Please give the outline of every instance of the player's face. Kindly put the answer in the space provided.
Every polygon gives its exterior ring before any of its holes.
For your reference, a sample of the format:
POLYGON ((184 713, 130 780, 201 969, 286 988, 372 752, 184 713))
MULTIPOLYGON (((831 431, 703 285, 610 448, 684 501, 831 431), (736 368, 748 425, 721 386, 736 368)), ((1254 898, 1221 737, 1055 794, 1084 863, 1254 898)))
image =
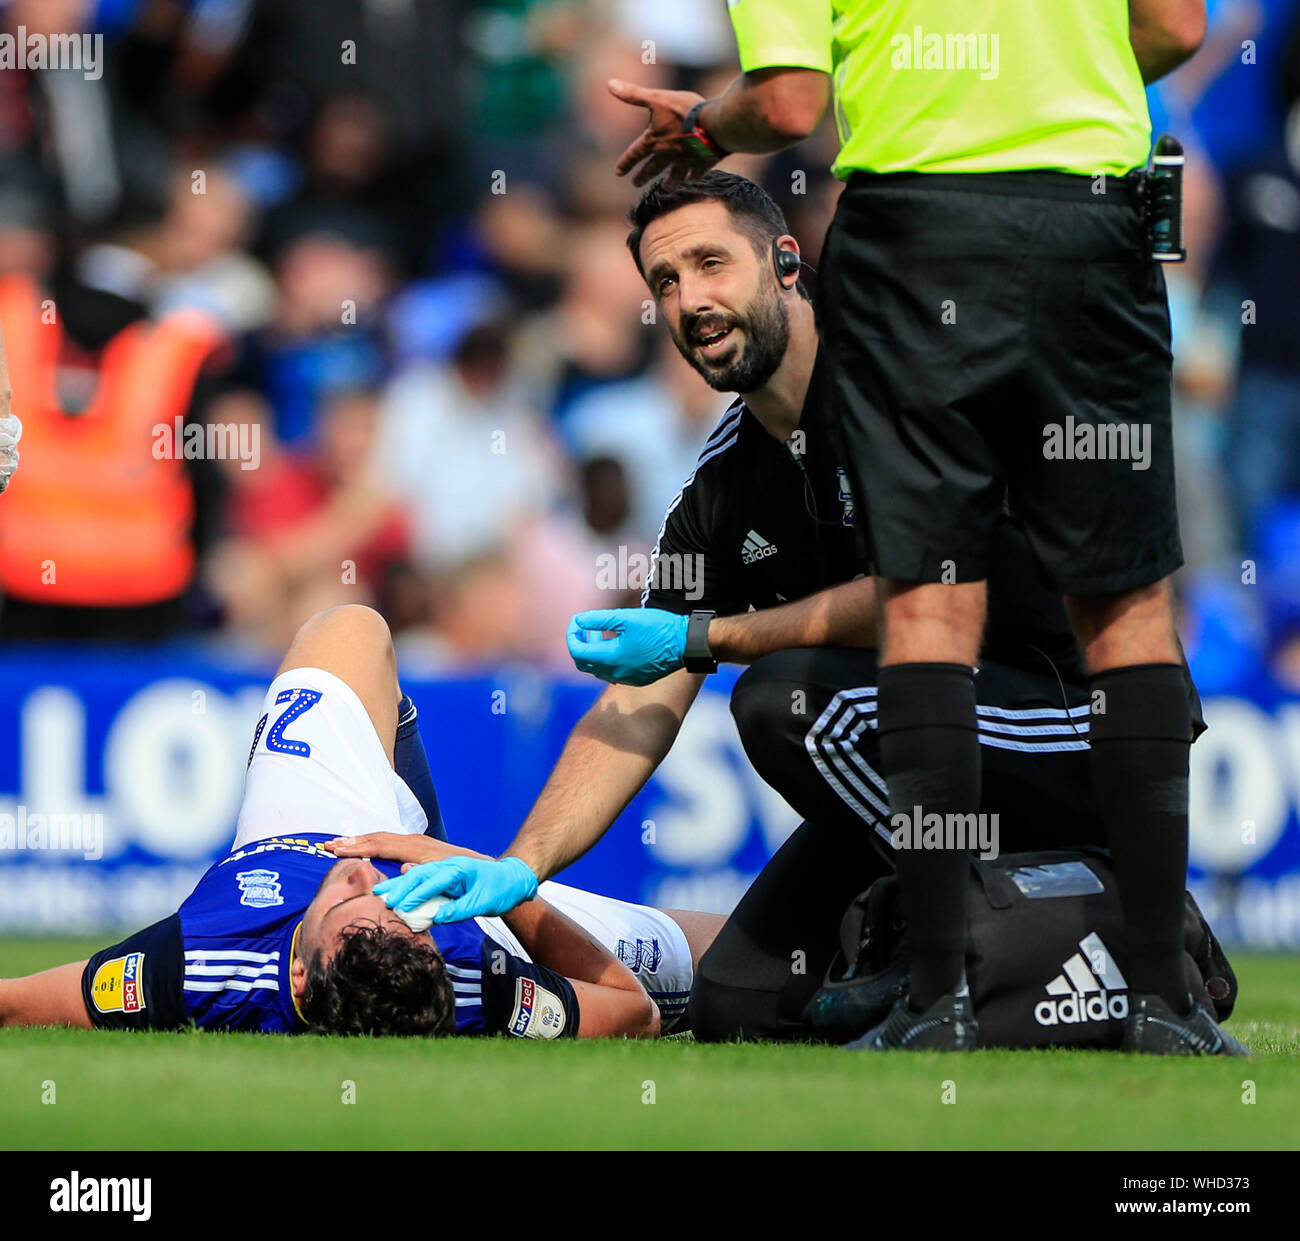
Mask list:
POLYGON ((318 951, 323 952, 323 961, 328 962, 347 928, 356 925, 377 925, 391 932, 419 938, 373 891, 374 886, 386 877, 366 859, 351 859, 338 862, 328 872, 304 916, 301 943, 303 957, 310 957, 318 951))
POLYGON ((764 385, 780 365, 789 343, 788 312, 769 257, 758 253, 751 237, 737 229, 724 203, 714 201, 689 204, 651 222, 641 237, 640 254, 647 281, 679 351, 716 391, 748 393, 764 385))

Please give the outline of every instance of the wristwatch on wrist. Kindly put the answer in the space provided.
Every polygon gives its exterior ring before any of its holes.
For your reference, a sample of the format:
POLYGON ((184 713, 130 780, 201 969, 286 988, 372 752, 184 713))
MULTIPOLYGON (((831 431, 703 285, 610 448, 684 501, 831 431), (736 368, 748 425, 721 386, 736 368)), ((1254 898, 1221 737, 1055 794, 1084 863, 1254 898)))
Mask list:
POLYGON ((710 649, 708 639, 709 625, 716 615, 715 611, 700 610, 690 613, 688 623, 683 665, 688 672, 705 674, 717 672, 718 664, 710 649))
POLYGON ((700 158, 715 162, 723 159, 730 154, 699 124, 699 115, 707 100, 702 100, 693 106, 683 119, 682 130, 685 144, 700 158))

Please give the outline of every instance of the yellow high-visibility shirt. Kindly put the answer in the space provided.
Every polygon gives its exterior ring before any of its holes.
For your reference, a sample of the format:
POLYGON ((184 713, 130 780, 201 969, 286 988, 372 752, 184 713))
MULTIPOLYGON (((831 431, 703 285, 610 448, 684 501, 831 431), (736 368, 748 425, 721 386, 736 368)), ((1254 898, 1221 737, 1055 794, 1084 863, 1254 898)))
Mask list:
POLYGON ((1129 38, 1128 0, 728 0, 743 70, 799 66, 831 74, 841 149, 832 171, 843 180, 854 171, 985 172, 1043 169, 1086 175, 1102 172, 1121 175, 1146 162, 1150 146, 1150 122, 1141 75, 1129 38))

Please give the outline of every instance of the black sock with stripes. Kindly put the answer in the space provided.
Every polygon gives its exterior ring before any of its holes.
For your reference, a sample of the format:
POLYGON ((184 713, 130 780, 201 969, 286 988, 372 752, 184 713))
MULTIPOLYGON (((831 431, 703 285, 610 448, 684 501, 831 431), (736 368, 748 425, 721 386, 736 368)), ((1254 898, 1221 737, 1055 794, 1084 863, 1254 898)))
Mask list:
POLYGON ((1158 994, 1180 1015, 1188 1010, 1189 996, 1184 973, 1184 911, 1188 850, 1188 771, 1192 726, 1187 677, 1182 664, 1144 664, 1106 671, 1092 677, 1093 711, 1090 717, 1090 766, 1095 793, 1107 831, 1125 923, 1129 960, 1129 992, 1158 994))
MULTIPOLYGON (((969 666, 946 663, 910 663, 882 667, 878 681, 878 713, 882 764, 888 788, 893 841, 915 846, 921 825, 916 816, 978 813, 980 805, 981 773, 973 672, 969 666)), ((969 853, 963 849, 895 847, 893 857, 899 877, 910 959, 910 1006, 918 1012, 928 1008, 940 997, 964 987, 969 910, 969 853)))

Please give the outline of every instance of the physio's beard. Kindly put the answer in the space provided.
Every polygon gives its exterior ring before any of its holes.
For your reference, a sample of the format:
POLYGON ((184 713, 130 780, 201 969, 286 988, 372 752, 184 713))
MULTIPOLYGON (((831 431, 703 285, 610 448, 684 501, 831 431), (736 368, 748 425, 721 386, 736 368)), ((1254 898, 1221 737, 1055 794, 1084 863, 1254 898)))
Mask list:
POLYGON ((789 344, 789 318, 785 302, 774 290, 769 299, 753 311, 748 319, 738 323, 745 335, 745 345, 738 358, 722 370, 711 367, 699 357, 694 345, 688 345, 674 333, 674 340, 680 352, 713 389, 723 392, 749 393, 765 384, 781 364, 789 344))

